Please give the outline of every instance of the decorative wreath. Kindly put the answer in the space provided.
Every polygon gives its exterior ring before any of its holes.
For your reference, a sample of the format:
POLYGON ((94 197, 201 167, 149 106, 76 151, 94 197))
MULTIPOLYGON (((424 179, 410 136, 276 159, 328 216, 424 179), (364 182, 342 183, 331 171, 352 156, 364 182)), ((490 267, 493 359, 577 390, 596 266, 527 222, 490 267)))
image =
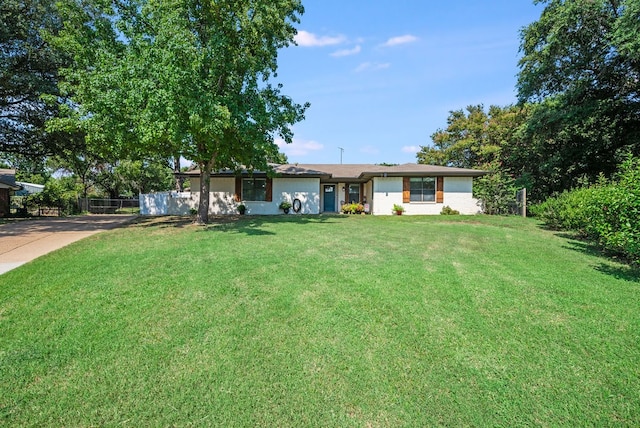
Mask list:
POLYGON ((302 205, 301 201, 300 200, 296 198, 293 202, 293 208, 294 212, 298 213, 301 211, 302 205))

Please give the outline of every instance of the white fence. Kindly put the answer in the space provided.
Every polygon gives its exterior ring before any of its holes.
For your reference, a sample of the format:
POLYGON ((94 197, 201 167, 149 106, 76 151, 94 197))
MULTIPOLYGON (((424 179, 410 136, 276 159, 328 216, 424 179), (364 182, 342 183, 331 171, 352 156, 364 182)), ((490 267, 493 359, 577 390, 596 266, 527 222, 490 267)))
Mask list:
POLYGON ((197 198, 192 192, 162 192, 161 193, 141 194, 139 196, 140 214, 153 216, 158 215, 189 215, 192 208, 196 208, 198 203, 197 198))

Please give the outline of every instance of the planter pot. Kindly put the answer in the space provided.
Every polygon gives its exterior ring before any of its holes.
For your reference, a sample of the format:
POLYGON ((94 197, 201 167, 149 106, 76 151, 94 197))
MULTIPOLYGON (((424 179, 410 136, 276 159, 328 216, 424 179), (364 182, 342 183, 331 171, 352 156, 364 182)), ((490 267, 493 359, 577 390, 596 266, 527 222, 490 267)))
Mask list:
POLYGON ((398 216, 402 215, 403 211, 396 211, 396 213, 398 216))
POLYGON ((290 209, 289 208, 285 208, 284 210, 283 208, 284 214, 289 214, 290 209))

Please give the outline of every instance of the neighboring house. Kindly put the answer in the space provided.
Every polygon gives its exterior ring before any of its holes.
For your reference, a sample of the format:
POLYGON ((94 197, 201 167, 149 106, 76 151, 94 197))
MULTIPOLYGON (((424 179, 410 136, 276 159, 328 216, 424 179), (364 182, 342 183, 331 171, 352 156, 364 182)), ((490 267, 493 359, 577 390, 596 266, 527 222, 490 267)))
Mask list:
POLYGON ((20 186, 21 190, 15 192, 15 196, 26 196, 44 191, 44 185, 37 184, 17 181, 16 184, 20 186))
POLYGON ((10 198, 14 192, 19 190, 22 188, 16 183, 15 176, 15 169, 0 169, 0 217, 4 217, 10 214, 10 198))
MULTIPOLYGON (((362 164, 287 164, 274 166, 275 176, 270 179, 265 172, 244 172, 239 176, 229 169, 211 174, 210 201, 210 214, 237 214, 237 206, 241 203, 247 207, 247 214, 280 214, 279 203, 285 200, 294 203, 294 208, 299 208, 298 213, 305 214, 334 213, 339 212, 343 203, 356 202, 364 204, 367 212, 376 215, 391 215, 394 204, 403 205, 406 215, 439 214, 445 205, 464 214, 477 214, 480 210, 477 200, 472 197, 473 178, 483 175, 485 171, 418 164, 408 164, 393 166, 362 164)), ((156 195, 141 195, 141 214, 188 214, 190 209, 197 208, 199 192, 156 195)), ((199 171, 194 170, 183 174, 191 180, 191 189, 199 189, 199 171)))

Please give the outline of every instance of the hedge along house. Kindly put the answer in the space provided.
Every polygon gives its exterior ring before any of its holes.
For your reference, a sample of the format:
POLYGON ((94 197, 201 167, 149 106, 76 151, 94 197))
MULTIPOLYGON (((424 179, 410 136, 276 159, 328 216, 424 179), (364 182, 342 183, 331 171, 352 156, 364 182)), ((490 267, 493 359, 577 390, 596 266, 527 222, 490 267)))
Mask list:
MULTIPOLYGON (((243 171, 238 176, 235 171, 225 170, 211 174, 210 213, 214 215, 236 214, 238 205, 245 205, 247 214, 264 215, 283 213, 278 207, 283 200, 293 203, 292 213, 311 214, 340 212, 342 204, 354 202, 365 204, 366 212, 377 215, 392 215, 394 204, 403 205, 406 215, 418 215, 439 214, 445 205, 464 214, 477 214, 480 210, 478 201, 473 198, 473 178, 483 175, 485 171, 419 164, 406 164, 395 166, 362 164, 285 164, 273 166, 275 174, 269 176, 264 172, 243 171)), ((185 214, 191 208, 197 207, 198 192, 188 195, 180 194, 181 202, 173 204, 183 212, 168 212, 168 214, 185 214)), ((199 171, 194 170, 183 174, 190 179, 192 189, 199 189, 199 171)))

